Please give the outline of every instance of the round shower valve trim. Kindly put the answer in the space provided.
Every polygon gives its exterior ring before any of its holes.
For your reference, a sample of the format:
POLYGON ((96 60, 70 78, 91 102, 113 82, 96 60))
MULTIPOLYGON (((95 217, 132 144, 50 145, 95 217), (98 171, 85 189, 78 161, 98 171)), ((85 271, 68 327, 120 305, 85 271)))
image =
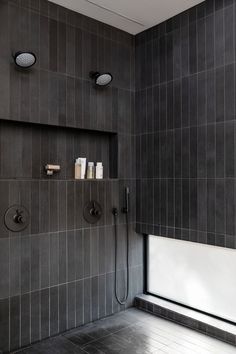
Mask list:
POLYGON ((92 200, 85 205, 83 214, 84 216, 84 218, 88 223, 93 224, 97 222, 98 222, 102 215, 102 208, 100 204, 96 201, 94 201, 92 200))
POLYGON ((29 224, 30 219, 28 210, 23 206, 19 205, 14 205, 7 209, 4 218, 5 225, 7 229, 13 232, 20 232, 27 228, 29 224))

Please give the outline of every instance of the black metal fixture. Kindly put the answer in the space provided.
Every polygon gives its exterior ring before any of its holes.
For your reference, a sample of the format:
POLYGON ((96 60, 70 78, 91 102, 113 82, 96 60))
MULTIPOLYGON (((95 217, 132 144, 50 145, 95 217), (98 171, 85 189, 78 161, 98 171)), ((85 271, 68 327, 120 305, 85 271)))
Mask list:
POLYGON ((25 52, 19 51, 15 53, 14 58, 15 64, 19 67, 26 69, 30 68, 31 67, 36 63, 37 59, 35 54, 31 52, 25 52))
POLYGON ((130 287, 129 280, 129 228, 129 200, 130 192, 129 187, 125 187, 125 194, 124 199, 125 205, 121 210, 122 213, 125 214, 126 218, 126 263, 127 267, 126 272, 127 272, 126 285, 126 292, 124 298, 125 299, 121 299, 118 294, 118 275, 117 277, 118 269, 118 232, 117 228, 118 220, 118 209, 113 207, 112 212, 114 219, 115 241, 115 295, 117 302, 121 305, 125 305, 127 301, 129 294, 129 285, 130 287))
POLYGON ((27 209, 23 206, 19 205, 12 205, 6 212, 4 218, 5 225, 7 229, 13 232, 18 232, 22 231, 27 228, 28 224, 29 226, 30 218, 29 213, 27 209))
POLYGON ((90 78, 94 80, 95 81, 95 85, 103 87, 109 85, 113 79, 113 77, 111 73, 103 73, 95 72, 91 71, 90 74, 90 78))
POLYGON ((52 176, 55 172, 60 172, 61 168, 61 166, 59 165, 48 164, 45 166, 45 170, 48 176, 52 176))
POLYGON ((94 201, 92 200, 85 205, 83 214, 84 216, 84 218, 88 223, 93 224, 99 221, 102 215, 102 208, 100 204, 96 201, 94 201))

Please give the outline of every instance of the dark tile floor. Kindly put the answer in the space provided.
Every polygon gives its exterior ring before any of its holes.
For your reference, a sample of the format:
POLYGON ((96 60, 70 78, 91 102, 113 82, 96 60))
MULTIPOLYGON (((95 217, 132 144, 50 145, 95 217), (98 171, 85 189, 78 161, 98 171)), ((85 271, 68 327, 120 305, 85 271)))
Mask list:
POLYGON ((147 354, 151 353, 186 354, 236 354, 236 348, 222 342, 173 323, 133 308, 105 319, 100 320, 86 326, 78 328, 60 336, 46 340, 23 350, 16 352, 23 354, 106 354, 147 354))

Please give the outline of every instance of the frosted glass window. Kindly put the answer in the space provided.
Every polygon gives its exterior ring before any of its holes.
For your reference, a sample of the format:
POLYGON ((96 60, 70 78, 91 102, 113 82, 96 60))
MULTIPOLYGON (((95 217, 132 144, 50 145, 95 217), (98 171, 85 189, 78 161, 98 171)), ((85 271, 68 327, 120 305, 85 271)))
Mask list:
POLYGON ((147 280, 148 292, 165 298, 217 316, 231 321, 236 322, 236 308, 235 304, 236 298, 236 278, 235 274, 236 266, 236 250, 219 247, 160 237, 150 235, 148 238, 148 276, 147 280))

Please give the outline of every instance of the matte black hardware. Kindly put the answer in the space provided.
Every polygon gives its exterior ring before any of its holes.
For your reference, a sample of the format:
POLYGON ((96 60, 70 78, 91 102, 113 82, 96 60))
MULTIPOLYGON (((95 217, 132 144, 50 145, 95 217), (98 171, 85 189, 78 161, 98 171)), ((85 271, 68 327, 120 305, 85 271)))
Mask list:
POLYGON ((18 205, 14 205, 9 208, 6 212, 4 218, 4 222, 7 229, 13 232, 18 232, 22 231, 28 227, 30 219, 28 210, 23 206, 18 205))
POLYGON ((17 209, 16 211, 16 215, 14 217, 14 221, 19 224, 24 224, 26 220, 25 219, 23 210, 21 210, 17 209))
POLYGON ((112 211, 112 213, 115 217, 118 216, 118 209, 117 208, 113 208, 112 211))
POLYGON ((125 207, 122 208, 122 212, 126 214, 129 212, 129 193, 130 195, 129 187, 125 187, 125 207))
POLYGON ((93 224, 97 222, 98 222, 102 215, 102 208, 100 204, 96 201, 91 201, 87 203, 84 208, 84 213, 83 211, 84 218, 88 223, 93 224))
POLYGON ((130 264, 129 257, 130 257, 129 252, 130 245, 129 244, 129 196, 130 190, 129 192, 129 187, 125 187, 125 207, 121 208, 121 212, 125 214, 126 224, 126 263, 127 267, 126 270, 127 274, 126 283, 126 291, 125 296, 122 300, 119 296, 118 291, 119 286, 118 285, 118 278, 117 274, 118 270, 118 243, 119 245, 118 238, 118 210, 119 209, 115 208, 112 209, 112 213, 114 217, 114 221, 115 241, 115 297, 117 301, 120 305, 125 305, 127 301, 129 294, 130 281, 129 280, 130 276, 129 271, 129 262, 130 264))

